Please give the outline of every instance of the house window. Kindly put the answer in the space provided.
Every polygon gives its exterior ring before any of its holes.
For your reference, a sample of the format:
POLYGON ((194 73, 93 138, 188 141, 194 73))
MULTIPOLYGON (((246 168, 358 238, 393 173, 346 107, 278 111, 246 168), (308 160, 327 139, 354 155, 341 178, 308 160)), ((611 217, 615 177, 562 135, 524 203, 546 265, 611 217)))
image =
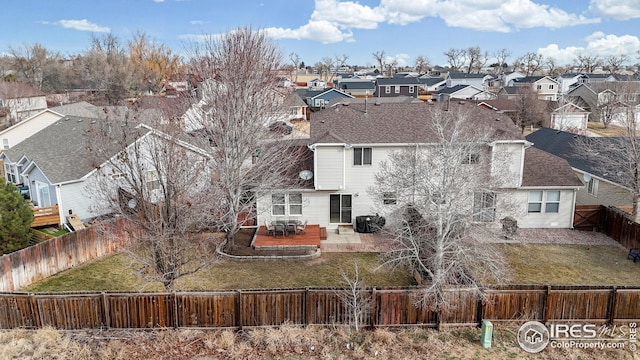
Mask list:
POLYGON ((477 164, 479 161, 479 154, 474 152, 469 152, 463 159, 462 163, 465 164, 477 164))
POLYGON ((384 192, 382 195, 383 204, 386 205, 396 205, 397 203, 397 194, 394 192, 384 192))
POLYGON ((496 194, 493 192, 474 192, 473 215, 473 221, 480 222, 491 222, 495 221, 496 205, 496 194))
POLYGON ((275 216, 298 216, 302 215, 302 193, 276 193, 272 195, 271 213, 275 216))
POLYGON ((414 93, 415 89, 414 90, 414 86, 409 86, 409 93, 414 93))
POLYGON ((369 148, 357 147, 355 148, 354 149, 354 165, 371 165, 372 163, 372 148, 369 148))
POLYGON ((553 100, 553 96, 546 96, 546 100, 550 101, 553 100))
POLYGON ((549 90, 553 90, 554 89, 554 85, 553 84, 549 84, 548 87, 549 90))
POLYGON ((9 148, 9 139, 5 138, 3 138, 2 141, 2 146, 4 150, 8 150, 9 148))
POLYGON ((592 177, 587 184, 587 190, 590 195, 597 196, 598 188, 598 180, 592 177))
POLYGON ((398 94, 400 93, 400 86, 396 85, 394 91, 397 95, 398 94))
POLYGON ((560 195, 560 191, 529 191, 528 209, 528 213, 542 213, 544 209, 544 213, 559 213, 560 195))
POLYGON ((390 94, 391 92, 391 87, 389 86, 385 86, 385 92, 386 94, 390 94))
POLYGON ((537 85, 536 88, 537 90, 541 90, 542 89, 542 85, 537 85))
POLYGON ((160 181, 157 170, 147 170, 145 174, 145 179, 147 186, 148 190, 155 190, 160 189, 160 181))

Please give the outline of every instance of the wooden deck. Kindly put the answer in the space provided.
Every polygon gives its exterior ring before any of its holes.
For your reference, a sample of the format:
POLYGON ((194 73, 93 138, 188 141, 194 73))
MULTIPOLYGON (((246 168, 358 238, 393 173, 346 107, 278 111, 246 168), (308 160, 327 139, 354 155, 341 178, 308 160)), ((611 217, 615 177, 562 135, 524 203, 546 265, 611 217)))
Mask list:
POLYGON ((260 226, 257 232, 253 245, 255 248, 274 247, 285 247, 308 246, 313 246, 320 247, 321 233, 321 227, 316 224, 308 224, 304 233, 295 235, 291 234, 285 236, 279 235, 275 236, 268 235, 266 228, 264 226, 260 226))
POLYGON ((39 207, 33 208, 34 218, 31 227, 38 227, 51 225, 55 225, 60 227, 60 219, 58 205, 47 207, 39 207))

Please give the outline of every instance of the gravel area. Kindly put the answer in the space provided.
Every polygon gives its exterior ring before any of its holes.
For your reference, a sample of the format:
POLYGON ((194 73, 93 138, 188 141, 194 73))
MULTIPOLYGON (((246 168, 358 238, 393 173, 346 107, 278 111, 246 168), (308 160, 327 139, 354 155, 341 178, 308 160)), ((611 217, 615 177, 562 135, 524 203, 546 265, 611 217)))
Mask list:
POLYGON ((512 239, 503 239, 495 242, 502 242, 509 243, 513 242, 541 244, 588 245, 599 245, 616 246, 623 247, 619 243, 606 235, 598 232, 586 231, 581 231, 569 229, 518 229, 515 235, 512 239))

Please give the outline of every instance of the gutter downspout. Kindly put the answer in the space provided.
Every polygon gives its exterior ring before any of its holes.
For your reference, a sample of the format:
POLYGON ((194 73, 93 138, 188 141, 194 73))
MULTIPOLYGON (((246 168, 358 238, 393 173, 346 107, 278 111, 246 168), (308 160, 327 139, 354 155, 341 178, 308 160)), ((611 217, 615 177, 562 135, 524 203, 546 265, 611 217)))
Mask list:
POLYGON ((575 214, 575 210, 577 194, 577 188, 574 188, 573 190, 572 207, 571 218, 570 227, 573 231, 574 230, 574 226, 575 214))

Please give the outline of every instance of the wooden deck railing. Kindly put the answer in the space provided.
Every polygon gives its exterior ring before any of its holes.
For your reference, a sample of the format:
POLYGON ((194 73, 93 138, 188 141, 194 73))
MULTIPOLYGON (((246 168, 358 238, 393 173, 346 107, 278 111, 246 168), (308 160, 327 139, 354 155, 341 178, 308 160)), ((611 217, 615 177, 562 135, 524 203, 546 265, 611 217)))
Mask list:
POLYGON ((37 227, 49 225, 56 225, 60 228, 60 220, 58 204, 53 206, 45 207, 39 207, 33 208, 34 218, 31 227, 37 227))

